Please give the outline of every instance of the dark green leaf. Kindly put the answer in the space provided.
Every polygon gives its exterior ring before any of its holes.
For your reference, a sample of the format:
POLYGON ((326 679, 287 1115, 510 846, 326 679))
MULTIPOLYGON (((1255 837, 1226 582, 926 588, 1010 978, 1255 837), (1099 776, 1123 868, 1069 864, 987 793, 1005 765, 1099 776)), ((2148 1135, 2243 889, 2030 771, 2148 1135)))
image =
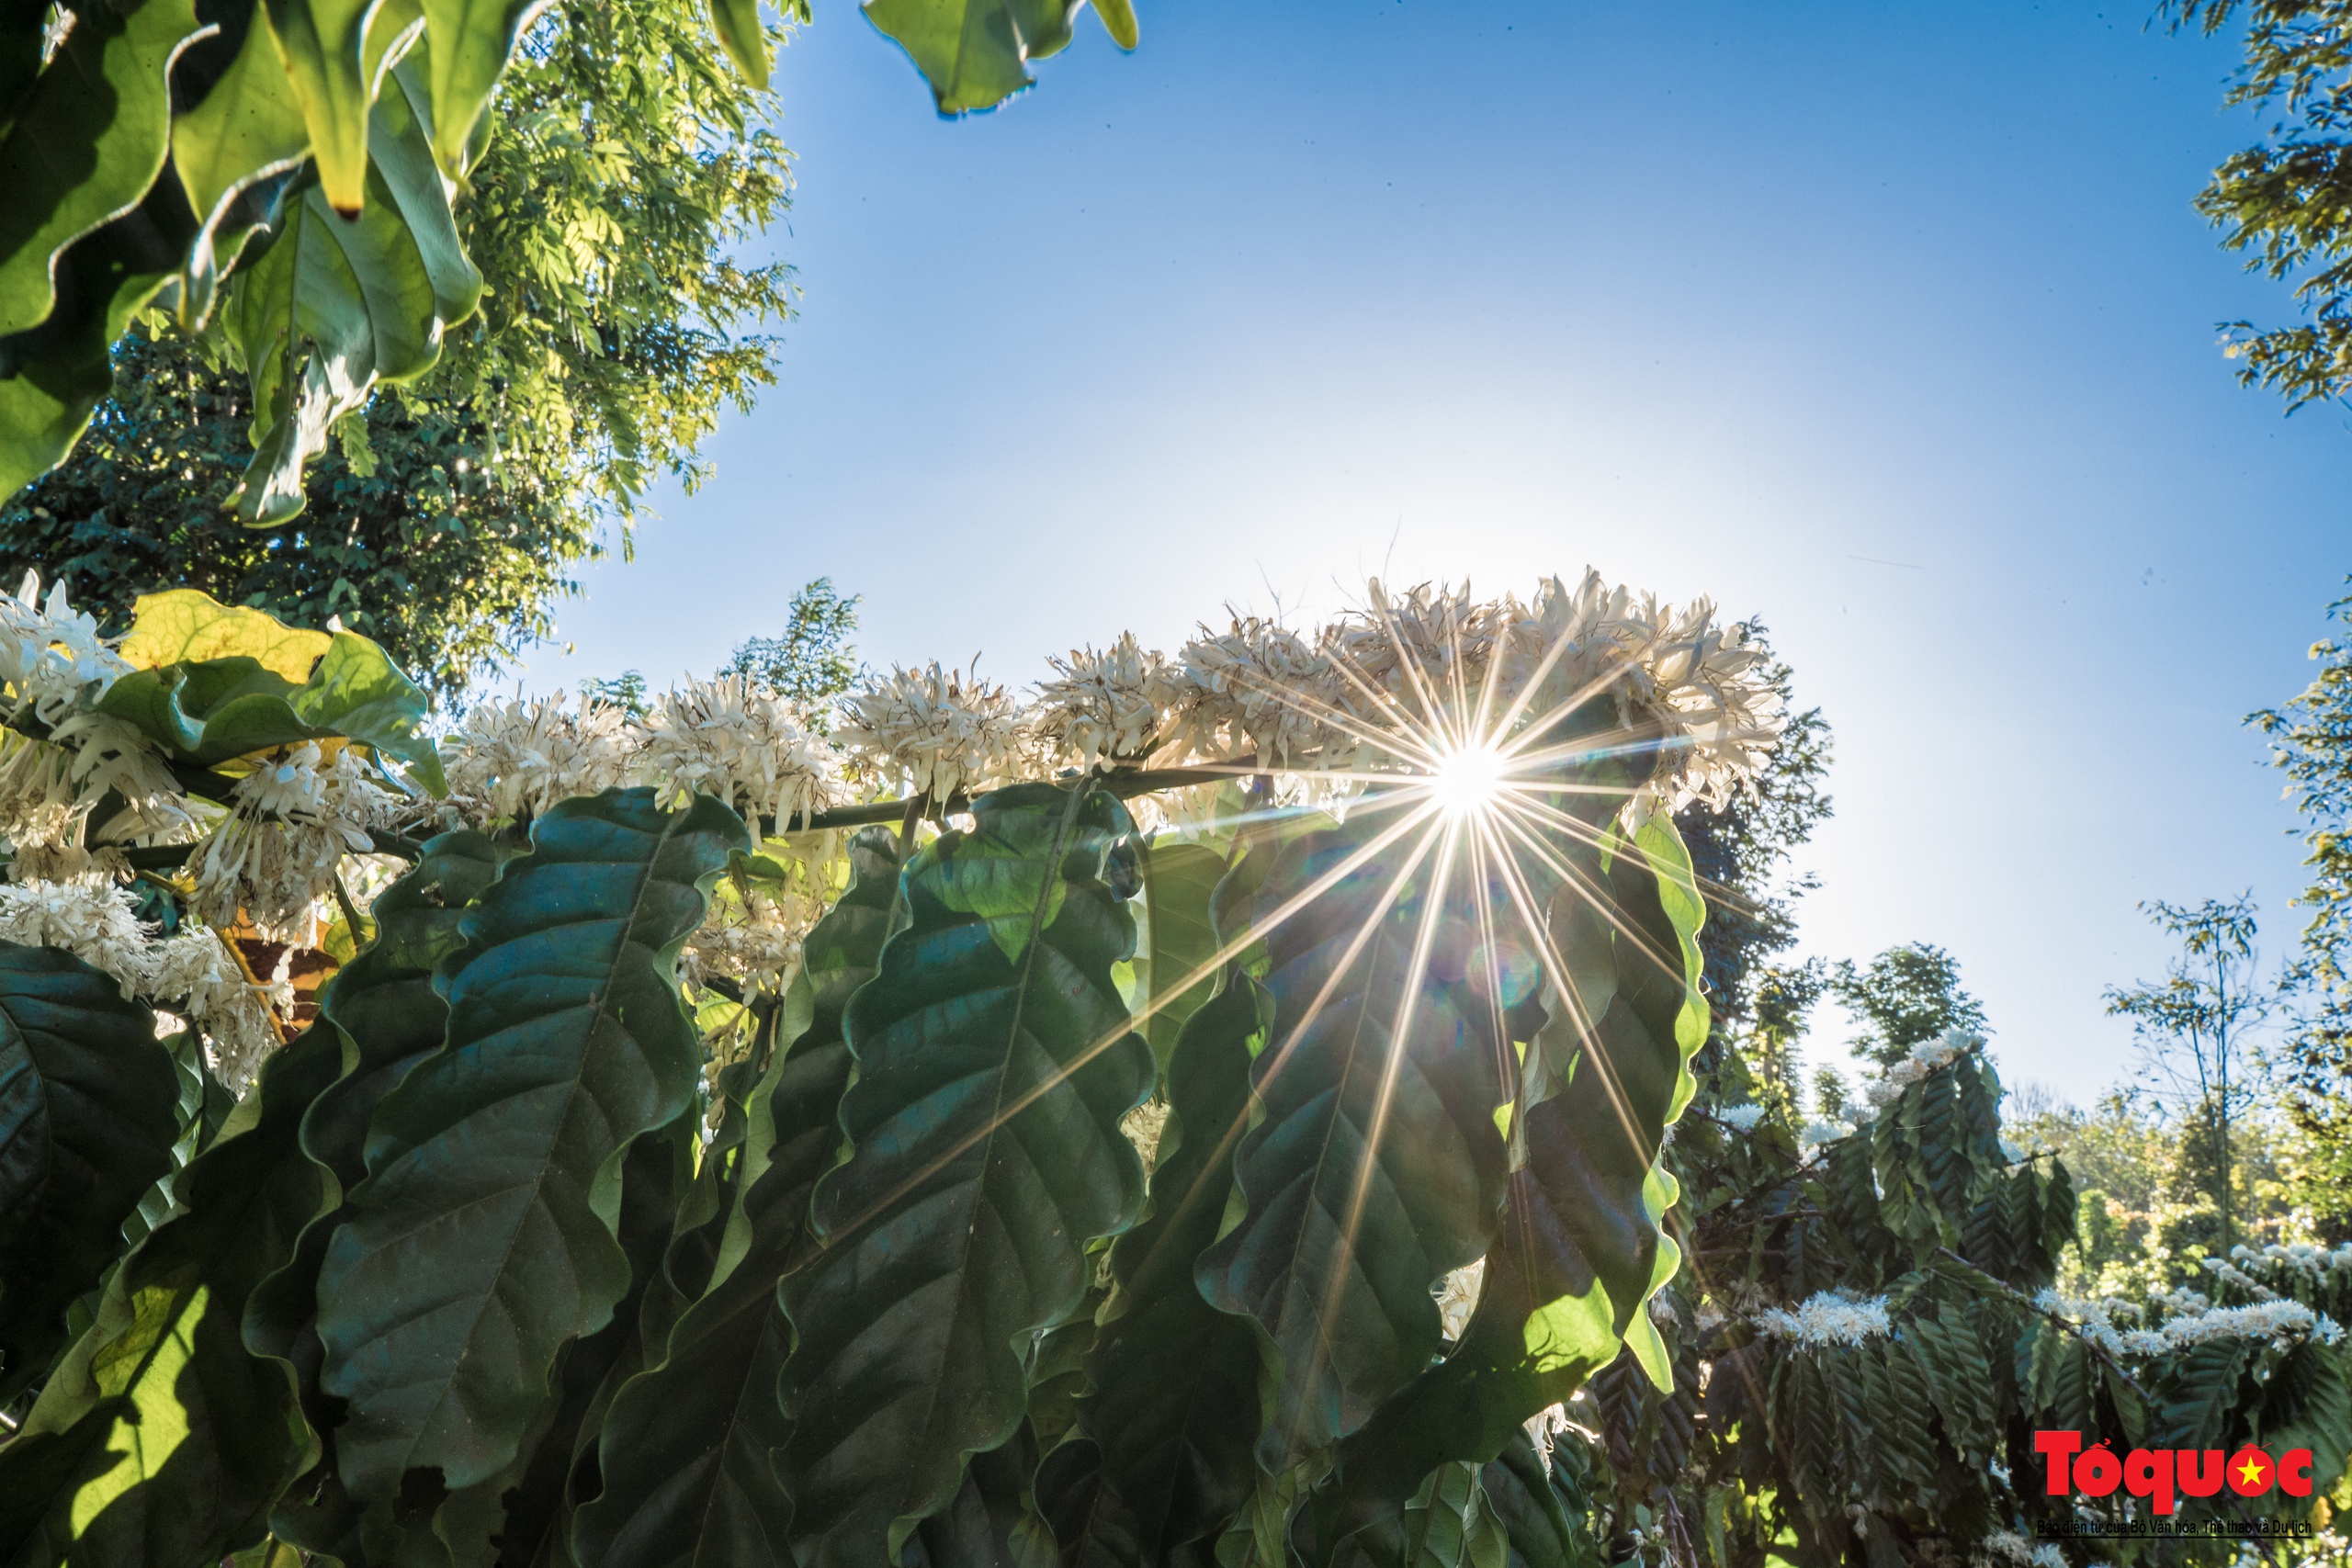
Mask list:
POLYGON ((63 1562, 196 1567, 260 1540, 271 1500, 314 1450, 286 1364, 246 1352, 239 1324, 251 1292, 291 1255, 298 1235, 329 1197, 322 1171, 300 1151, 297 1132, 305 1108, 341 1070, 341 1043, 331 1030, 314 1029, 266 1062, 258 1086, 226 1134, 185 1173, 187 1210, 147 1237, 109 1280, 94 1326, 58 1366, 19 1435, 0 1449, 0 1560, 33 1568, 63 1562))
POLYGON ((430 96, 434 149, 443 166, 453 170, 465 168, 469 141, 524 27, 547 0, 423 0, 427 48, 431 60, 430 96))
POLYGON ((169 1051, 156 1040, 152 1011, 125 999, 115 979, 63 950, 0 942, 0 1404, 9 1400, 44 1370, 65 1337, 64 1312, 124 1250, 123 1225, 148 1188, 172 1171, 179 1081, 169 1051))
POLYGON ((1505 1177, 1505 1147, 1493 1113, 1505 1096, 1502 1065, 1510 1048, 1469 971, 1484 890, 1459 868, 1441 886, 1430 837, 1384 833, 1395 817, 1374 806, 1359 807, 1339 831, 1309 835, 1283 848, 1256 902, 1261 922, 1330 875, 1339 878, 1282 924, 1264 930, 1274 1023, 1252 1070, 1262 1120, 1240 1141, 1236 1175, 1248 1212, 1198 1262, 1200 1289, 1220 1310, 1253 1318, 1276 1360, 1280 1383, 1274 1416, 1258 1442, 1259 1465, 1271 1472, 1353 1430, 1430 1361, 1442 1338, 1432 1284, 1483 1252, 1495 1224, 1505 1177))
POLYGON ((865 1568, 891 1557, 919 1522, 954 1501, 968 1454, 997 1449, 1021 1427, 1026 1394, 1023 1360, 1031 1335, 1069 1320, 1083 1301, 1091 1271, 1086 1244, 1132 1224, 1144 1199, 1140 1162, 1118 1126, 1152 1082, 1148 1046, 1132 1032, 1110 970, 1132 952, 1135 924, 1125 905, 1137 885, 1132 822, 1113 796, 1034 784, 994 792, 974 804, 975 829, 944 833, 917 855, 902 876, 910 923, 884 947, 880 973, 852 999, 846 1029, 859 1075, 841 1111, 854 1154, 819 1185, 813 1213, 825 1248, 786 1281, 783 1298, 798 1339, 782 1380, 786 1407, 797 1424, 779 1464, 795 1502, 797 1547, 807 1568, 865 1568))
POLYGON ((343 1483, 365 1504, 390 1505, 411 1471, 438 1469, 453 1492, 491 1478, 512 1461, 563 1340, 601 1327, 630 1284, 616 1226, 621 1152, 639 1134, 675 1121, 694 1103, 700 1047, 674 986, 675 953, 703 916, 707 886, 745 836, 739 818, 706 798, 677 815, 661 812, 648 788, 562 802, 534 826, 532 853, 511 863, 460 923, 468 946, 437 977, 449 1006, 447 1045, 414 1066, 377 1108, 368 1137, 368 1178, 350 1195, 358 1212, 331 1244, 318 1285, 324 1390, 349 1401, 350 1419, 338 1437, 343 1483))
POLYGON ((868 829, 852 841, 853 883, 804 942, 804 971, 814 991, 809 1026, 798 1040, 779 1044, 779 1058, 752 1099, 751 1136, 740 1174, 744 1190, 729 1227, 743 1234, 740 1247, 721 1247, 722 1276, 677 1322, 657 1363, 630 1380, 615 1399, 599 1443, 604 1493, 581 1511, 573 1531, 573 1549, 587 1568, 687 1565, 789 1568, 784 1531, 792 1510, 769 1458, 788 1434, 776 1389, 790 1331, 776 1303, 776 1281, 805 1247, 808 1198, 819 1177, 831 1167, 840 1139, 837 1108, 854 1064, 841 1030, 844 1008, 878 963, 898 878, 897 837, 887 829, 868 829))

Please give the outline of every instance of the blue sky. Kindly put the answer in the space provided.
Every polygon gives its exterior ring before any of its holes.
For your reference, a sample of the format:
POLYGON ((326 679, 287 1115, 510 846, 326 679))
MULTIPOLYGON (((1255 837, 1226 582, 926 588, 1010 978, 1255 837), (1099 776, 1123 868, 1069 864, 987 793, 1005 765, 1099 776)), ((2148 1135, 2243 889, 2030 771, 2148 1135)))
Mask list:
MULTIPOLYGON (((942 123, 910 66, 842 0, 825 0, 779 63, 780 127, 799 160, 794 211, 768 240, 806 290, 774 388, 711 445, 717 477, 694 498, 664 493, 630 563, 596 568, 560 619, 577 651, 532 660, 534 690, 638 666, 658 682, 719 664, 740 638, 776 629, 792 589, 820 573, 866 598, 861 651, 871 661, 970 659, 1000 680, 1033 678, 1047 653, 1128 630, 1169 649, 1225 603, 1318 615, 1349 601, 1366 572, 1514 590, 1593 564, 1608 577, 1760 615, 1837 731, 1836 815, 1803 859, 1823 886, 1804 905, 1805 952, 1860 957, 1909 939, 1949 945, 1989 1010, 2003 1070, 2085 1100, 2131 1070, 2129 1033, 2101 1014, 2100 987, 2156 971, 2164 953, 2134 905, 2256 890, 2274 952, 2290 942, 2300 849, 2246 711, 2291 696, 2351 560, 2352 420, 2237 389, 2214 344, 2217 321, 2287 317, 2285 291, 2240 271, 2188 205, 2210 168, 2255 128, 2219 104, 2233 46, 2145 29, 2144 4, 1513 5, 1476 0, 1140 0, 1142 48, 1122 57, 1091 19, 1032 91, 995 115, 942 123)), ((1817 1021, 1823 1055, 1843 1060, 1836 1011, 1817 1021)))

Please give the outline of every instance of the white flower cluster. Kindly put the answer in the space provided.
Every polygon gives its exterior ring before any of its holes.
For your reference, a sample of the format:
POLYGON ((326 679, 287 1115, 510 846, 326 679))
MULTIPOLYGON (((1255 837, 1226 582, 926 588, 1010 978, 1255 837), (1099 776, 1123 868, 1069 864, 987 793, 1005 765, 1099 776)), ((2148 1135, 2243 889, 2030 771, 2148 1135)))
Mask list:
POLYGON ((227 930, 243 914, 264 939, 306 945, 315 940, 319 902, 330 895, 343 856, 370 849, 372 829, 389 828, 408 802, 384 786, 354 748, 338 745, 326 756, 318 743, 309 741, 262 762, 234 785, 235 807, 228 818, 199 847, 188 864, 197 887, 190 907, 206 923, 227 930))
POLYGON ((127 807, 97 827, 92 841, 99 846, 178 838, 194 821, 163 761, 133 725, 91 709, 130 665, 101 640, 94 617, 73 609, 61 581, 41 600, 38 574, 28 573, 16 594, 0 593, 0 717, 32 722, 50 732, 44 740, 12 730, 0 731, 0 833, 16 850, 17 877, 74 875, 95 863, 79 841, 86 817, 110 793, 119 794, 127 807))
POLYGON ((1874 1113, 1894 1100, 1905 1089, 1951 1064, 1965 1053, 1983 1048, 1984 1037, 1966 1031, 1951 1028, 1938 1038, 1916 1044, 1906 1055, 1891 1065, 1880 1077, 1865 1086, 1865 1094, 1874 1113))
POLYGON ((1981 1550, 1973 1561, 1982 1565, 2007 1564, 2012 1568, 2066 1568, 2064 1556, 2056 1543, 2033 1543, 2016 1531, 2002 1529, 1988 1533, 1981 1541, 1981 1550))
POLYGON ((108 882, 86 879, 74 882, 0 885, 0 940, 26 945, 62 947, 114 978, 126 997, 181 1010, 213 1041, 213 1070, 235 1089, 248 1082, 264 1056, 281 1041, 277 1016, 292 1009, 291 987, 258 986, 217 931, 193 927, 163 940, 138 919, 128 891, 108 882))
POLYGON ((1871 1338, 1885 1337, 1893 1333, 1885 1296, 1864 1298, 1840 1290, 1816 1293, 1799 1304, 1793 1312, 1774 1307, 1755 1314, 1752 1320, 1766 1336, 1792 1339, 1804 1346, 1859 1345, 1871 1338))
POLYGON ((638 746, 624 708, 588 700, 572 708, 562 690, 545 699, 484 702, 472 709, 441 745, 453 805, 461 815, 481 821, 542 815, 559 800, 618 786, 628 775, 638 746))
POLYGON ((1815 1121, 1805 1124, 1799 1134, 1799 1142, 1802 1148, 1811 1149, 1851 1134, 1854 1130, 1853 1126, 1841 1122, 1815 1121))
POLYGON ((2054 1288, 2043 1288, 2032 1300, 2037 1309, 2063 1319, 2086 1339, 2112 1354, 2120 1354, 2127 1348, 2125 1337, 2113 1325, 2115 1315, 2138 1316, 2138 1309, 2130 1303, 2117 1298, 2072 1298, 2062 1295, 2054 1288))
POLYGON ((2122 1337, 2123 1348, 2139 1355, 2162 1355, 2201 1342, 2221 1338, 2266 1339, 2283 1347, 2309 1338, 2332 1347, 2343 1338, 2343 1329, 2330 1318, 2294 1300, 2283 1298, 2169 1317, 2154 1329, 2132 1331, 2122 1337))
POLYGON ((707 682, 691 682, 659 697, 642 722, 639 766, 659 783, 661 803, 675 808, 698 792, 715 795, 748 818, 773 817, 781 831, 791 818, 806 818, 831 804, 831 788, 840 773, 839 758, 826 739, 805 728, 785 703, 740 674, 707 682))
POLYGON ((914 794, 942 803, 959 790, 968 793, 1020 776, 1023 727, 1012 692, 963 671, 944 670, 935 660, 920 671, 894 667, 891 674, 847 699, 850 715, 838 730, 839 741, 876 775, 902 783, 914 794))
POLYGON ((1716 1120, 1739 1131, 1746 1132, 1751 1131, 1762 1122, 1767 1114, 1767 1109, 1760 1104, 1747 1103, 1720 1109, 1713 1113, 1716 1120))
POLYGON ((1447 1275, 1435 1293, 1445 1337, 1453 1341, 1460 1338, 1475 1308, 1481 1292, 1487 1260, 1482 1257, 1447 1275))
POLYGON ((1160 748, 1166 716, 1184 694, 1182 676, 1159 651, 1143 649, 1132 633, 1124 633, 1108 650, 1076 649, 1067 659, 1050 659, 1055 676, 1040 683, 1030 728, 1054 753, 1084 767, 1099 762, 1140 762, 1160 748))

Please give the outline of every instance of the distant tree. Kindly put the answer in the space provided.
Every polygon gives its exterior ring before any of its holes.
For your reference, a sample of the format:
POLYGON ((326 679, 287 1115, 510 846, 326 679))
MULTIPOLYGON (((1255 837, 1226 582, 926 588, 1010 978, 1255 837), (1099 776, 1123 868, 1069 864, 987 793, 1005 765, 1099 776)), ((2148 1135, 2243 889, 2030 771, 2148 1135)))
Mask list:
POLYGON ((641 671, 633 668, 614 678, 590 678, 582 682, 582 698, 618 706, 632 716, 641 716, 649 712, 650 705, 650 688, 641 671))
POLYGON ((802 587, 788 604, 786 628, 779 637, 754 637, 739 645, 722 673, 744 675, 797 708, 820 732, 831 733, 834 702, 856 682, 860 668, 849 638, 856 631, 862 595, 841 596, 829 577, 820 577, 802 587))
POLYGON ((2232 1123, 2252 1108, 2256 1088, 2248 1072, 2249 1032, 2267 1015, 2272 999, 2256 983, 2256 909, 2250 893, 2230 900, 2207 900, 2194 907, 2151 901, 2141 906, 2154 922, 2179 942, 2182 949, 2160 979, 2106 989, 2108 1012, 2131 1019, 2148 1066, 2187 1112, 2204 1146, 2200 1162, 2220 1216, 2221 1248, 2226 1253, 2233 1237, 2232 1123))
MULTIPOLYGON (((2300 1134, 2293 1157, 2335 1241, 2352 1239, 2352 635, 2316 642, 2310 655, 2322 665, 2316 680, 2292 702, 2249 717, 2274 741, 2276 763, 2287 772, 2303 824, 2311 881, 2295 902, 2311 912, 2288 973, 2292 997, 2291 1029, 2281 1057, 2288 1109, 2300 1134)), ((2331 616, 2352 623, 2352 597, 2330 605, 2331 616)))
POLYGON ((435 368, 414 387, 381 389, 308 471, 305 513, 278 529, 248 529, 222 506, 251 457, 247 379, 181 333, 134 332, 115 351, 115 389, 66 464, 0 504, 0 571, 10 586, 26 569, 70 577, 74 601, 120 626, 138 593, 187 585, 309 626, 338 615, 446 695, 553 632, 550 605, 616 529, 625 554, 648 487, 665 474, 693 489, 708 470, 699 450, 728 405, 747 409, 755 388, 772 383, 776 338, 753 329, 790 313, 789 267, 734 259, 786 206, 789 155, 763 122, 770 96, 708 61, 701 0, 561 0, 527 31, 494 96, 495 130, 456 210, 468 252, 489 285, 480 312, 449 338, 435 368))
MULTIPOLYGON (((1719 1036, 1738 1036, 1756 1021, 1761 966, 1795 942, 1795 902, 1818 884, 1814 874, 1786 875, 1791 856, 1834 811, 1826 785, 1833 751, 1832 733, 1819 708, 1798 708, 1793 697, 1793 670, 1777 658, 1769 665, 1769 679, 1781 697, 1787 722, 1779 745, 1749 792, 1737 795, 1720 812, 1695 802, 1675 818, 1709 902, 1708 919, 1699 937, 1713 1021, 1719 1036)), ((1770 650, 1768 629, 1759 619, 1742 623, 1751 640, 1770 650)))
POLYGON ((1946 949, 1923 942, 1890 948, 1860 968, 1850 961, 1840 961, 1832 971, 1826 988, 1834 998, 1866 1024, 1851 1043, 1852 1054, 1885 1066, 1902 1058, 1914 1046, 1954 1029, 1983 1032, 1987 1025, 1984 1006, 1961 986, 1958 961, 1946 949))
POLYGON ((2243 10, 2246 25, 2245 62, 2227 94, 2227 103, 2277 117, 2259 142, 2225 159, 2196 199, 2197 209, 2223 231, 2223 245, 2249 254, 2248 267, 2293 283, 2307 320, 2301 324, 2263 329, 2243 321, 2224 324, 2227 355, 2241 363, 2240 380, 2283 393, 2291 408, 2352 394, 2352 230, 2344 220, 2352 204, 2352 144, 2344 134, 2352 118, 2352 0, 2165 0, 2158 12, 2174 25, 2217 32, 2243 10))
POLYGON ((1830 975, 1825 960, 1814 958, 1793 965, 1767 964, 1755 971, 1749 997, 1751 1054, 1765 1094, 1793 1111, 1796 1085, 1793 1070, 1795 1047, 1807 1032, 1810 1012, 1826 992, 1830 975))

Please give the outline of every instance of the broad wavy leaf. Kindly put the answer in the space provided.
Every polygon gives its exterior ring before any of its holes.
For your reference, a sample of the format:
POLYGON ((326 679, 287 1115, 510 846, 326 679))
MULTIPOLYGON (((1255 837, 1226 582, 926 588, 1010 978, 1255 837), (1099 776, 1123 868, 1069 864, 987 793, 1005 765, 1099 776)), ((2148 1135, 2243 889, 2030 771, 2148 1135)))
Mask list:
POLYGON ((71 1562, 78 1567, 198 1568, 261 1540, 271 1502, 315 1450, 287 1365, 246 1351, 240 1323, 253 1290, 292 1254, 298 1235, 329 1200, 329 1183, 298 1145, 303 1111, 342 1070, 341 1043, 331 1029, 315 1028, 266 1062, 258 1085, 219 1138, 184 1174, 187 1210, 150 1234, 108 1281, 93 1326, 58 1365, 18 1436, 0 1448, 0 1558, 19 1568, 71 1562))
POLYGON ((1216 989, 1217 975, 1204 968, 1218 951, 1218 942, 1212 917, 1212 897, 1227 868, 1225 856, 1206 847, 1170 840, 1152 842, 1142 858, 1149 936, 1149 998, 1153 1008, 1144 1028, 1164 1072, 1186 1021, 1216 989))
POLYGON ((794 1429, 779 1462, 796 1506, 795 1550, 806 1568, 864 1568, 891 1559, 920 1521, 955 1500, 969 1455, 1000 1448, 1022 1427, 1025 1404, 1024 1356, 1032 1335, 1068 1321, 1080 1307, 1092 1269, 1086 1245, 1131 1225, 1144 1201, 1141 1165, 1118 1123, 1151 1087, 1149 1047, 1133 1032, 1110 970, 1131 953, 1136 930, 1125 903, 1136 888, 1133 822, 1112 795, 1032 784, 997 791, 975 802, 973 830, 946 832, 914 856, 902 878, 909 923, 884 946, 879 973, 850 1002, 846 1031, 859 1075, 840 1112, 854 1153, 817 1187, 813 1218, 824 1247, 784 1283, 784 1302, 797 1338, 781 1385, 794 1429))
POLYGON ((156 1040, 153 1012, 123 998, 116 980, 64 950, 0 942, 0 1404, 7 1401, 42 1371, 66 1337, 65 1311, 125 1249, 123 1226, 151 1186, 172 1171, 179 1080, 169 1050, 156 1040))
POLYGON ((349 1420, 337 1437, 343 1483, 363 1504, 390 1505, 411 1472, 437 1470, 452 1492, 491 1478, 509 1464, 548 1388, 548 1371, 563 1341, 603 1326, 631 1282, 616 1229, 621 1190, 619 1156, 638 1135, 676 1121, 694 1102, 700 1045, 675 988, 675 953, 703 916, 707 886, 745 836, 740 818, 706 798, 676 815, 661 811, 648 788, 562 802, 534 826, 531 853, 512 862, 459 922, 468 945, 436 976, 449 1008, 446 1045, 416 1065, 376 1109, 368 1136, 368 1177, 350 1195, 357 1212, 331 1242, 318 1283, 324 1391, 348 1401, 349 1420))
POLYGON ((842 1028, 846 1004, 878 964, 898 881, 898 840, 889 830, 868 829, 852 840, 852 884, 803 942, 804 973, 813 992, 807 1032, 778 1046, 779 1056, 752 1097, 750 1134, 738 1173, 740 1194, 727 1224, 741 1235, 738 1246, 721 1247, 719 1280, 676 1322, 656 1363, 629 1381, 615 1399, 599 1443, 605 1492, 581 1511, 572 1536, 576 1557, 589 1568, 670 1568, 673 1565, 789 1568, 784 1531, 792 1510, 769 1457, 788 1434, 776 1388, 791 1333, 775 1298, 778 1280, 807 1249, 808 1200, 818 1179, 833 1163, 841 1134, 836 1113, 854 1065, 842 1028))
POLYGON ((129 643, 134 662, 152 663, 117 680, 99 702, 99 711, 131 723, 175 759, 207 766, 269 748, 333 737, 361 741, 405 763, 416 778, 435 792, 447 789, 436 750, 424 728, 431 702, 375 642, 355 632, 308 633, 284 627, 258 611, 223 607, 198 590, 184 589, 140 598, 129 643))
POLYGON ((1197 1281, 1212 1304, 1256 1323, 1278 1382, 1273 1416, 1259 1440, 1258 1463, 1270 1473, 1354 1430, 1429 1362, 1442 1342, 1432 1284, 1486 1250, 1503 1194, 1507 1153, 1496 1120, 1510 1045, 1473 970, 1478 904, 1489 896, 1449 849, 1430 846, 1436 828, 1404 832, 1392 812, 1361 804, 1341 829, 1307 836, 1283 848, 1255 904, 1271 966, 1264 981, 1274 1010, 1269 1043, 1252 1067, 1261 1121, 1239 1144, 1236 1176, 1247 1212, 1198 1261, 1197 1281), (1338 879, 1277 926, 1272 914, 1332 876, 1338 879))

